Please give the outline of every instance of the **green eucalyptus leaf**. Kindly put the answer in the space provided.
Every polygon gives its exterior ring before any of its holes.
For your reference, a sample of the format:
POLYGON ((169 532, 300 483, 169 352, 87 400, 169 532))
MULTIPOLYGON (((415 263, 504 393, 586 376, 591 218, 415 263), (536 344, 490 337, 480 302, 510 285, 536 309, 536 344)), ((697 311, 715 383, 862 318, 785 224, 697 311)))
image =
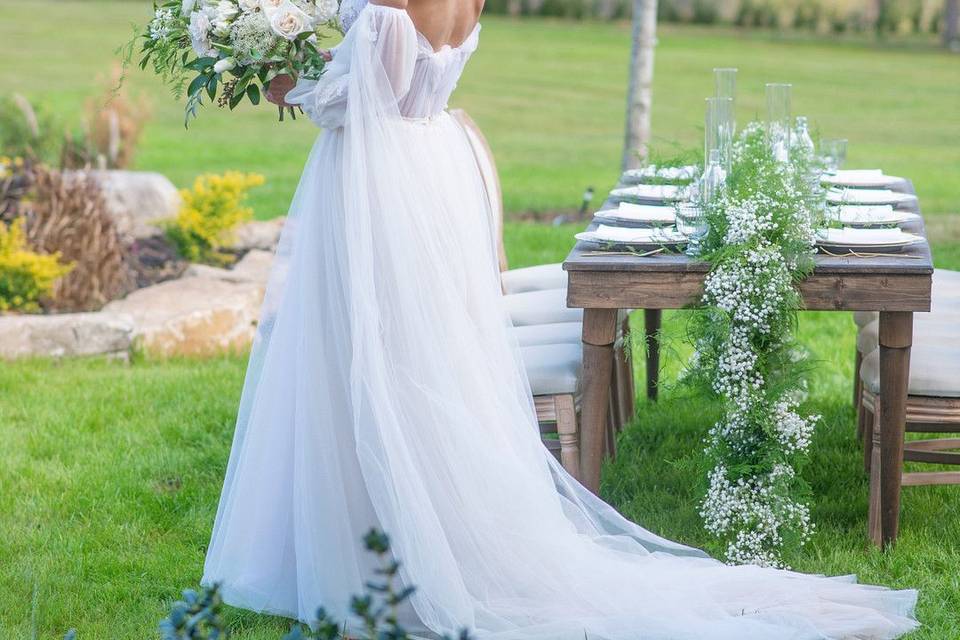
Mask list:
POLYGON ((188 87, 187 92, 187 96, 193 96, 202 90, 206 85, 208 81, 208 77, 204 74, 200 74, 192 81, 188 87))
POLYGON ((216 95, 218 80, 218 76, 215 74, 209 77, 210 78, 206 85, 207 92, 211 100, 215 99, 216 95))

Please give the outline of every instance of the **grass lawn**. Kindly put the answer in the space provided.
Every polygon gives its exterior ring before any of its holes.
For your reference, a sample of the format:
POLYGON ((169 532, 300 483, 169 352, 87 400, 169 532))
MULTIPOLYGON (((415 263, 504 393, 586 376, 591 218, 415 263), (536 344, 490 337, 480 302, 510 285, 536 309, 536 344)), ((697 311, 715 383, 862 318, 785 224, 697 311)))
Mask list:
MULTIPOLYGON (((136 360, 129 365, 92 360, 2 364, 0 372, 0 638, 57 639, 74 626, 82 640, 151 638, 173 597, 198 582, 227 457, 245 361, 234 357, 198 362, 136 360)), ((710 91, 710 67, 732 65, 741 67, 740 121, 761 109, 763 81, 790 80, 796 84, 795 111, 810 115, 826 134, 849 136, 851 165, 878 166, 914 179, 930 220, 938 266, 960 270, 960 226, 955 215, 960 197, 960 66, 957 59, 934 50, 798 41, 689 29, 663 29, 658 50, 654 124, 659 149, 698 144, 701 98, 710 91)), ((629 33, 624 25, 519 22, 491 18, 484 20, 483 43, 453 103, 468 109, 485 129, 496 152, 510 212, 575 208, 586 184, 606 190, 617 175, 629 33)), ((919 640, 960 639, 960 493, 953 487, 905 489, 900 543, 887 554, 866 545, 866 484, 855 439, 850 393, 854 329, 848 314, 803 314, 799 330, 815 361, 807 409, 824 416, 806 473, 813 485, 817 535, 794 564, 802 571, 831 574, 857 573, 863 581, 921 589, 919 640)), ((108 69, 113 50, 135 20, 142 21, 147 2, 0 1, 0 86, 25 93, 53 107, 66 120, 78 118, 93 76, 108 69)), ((261 218, 284 210, 315 131, 306 121, 278 126, 264 110, 245 109, 231 117, 207 109, 188 134, 182 130, 180 109, 149 78, 133 76, 131 86, 153 96, 156 111, 138 159, 140 168, 162 171, 184 186, 199 172, 240 169, 264 172, 269 182, 254 200, 261 218)), ((659 533, 696 545, 708 544, 696 514, 697 475, 690 464, 715 408, 679 389, 667 389, 658 405, 640 404, 638 418, 623 434, 618 459, 605 467, 602 493, 626 514, 659 533)), ((561 260, 568 250, 575 226, 550 227, 512 222, 505 229, 513 267, 561 260)), ((235 611, 229 615, 237 639, 277 640, 288 626, 283 620, 235 611)), ((672 380, 688 349, 681 341, 683 313, 667 314, 666 380, 672 380)))

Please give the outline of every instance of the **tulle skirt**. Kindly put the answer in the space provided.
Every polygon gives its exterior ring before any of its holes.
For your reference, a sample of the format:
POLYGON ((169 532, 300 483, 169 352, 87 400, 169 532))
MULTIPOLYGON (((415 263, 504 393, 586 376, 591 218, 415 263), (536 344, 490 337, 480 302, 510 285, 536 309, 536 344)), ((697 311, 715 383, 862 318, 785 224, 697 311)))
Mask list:
POLYGON ((290 213, 251 359, 222 497, 205 567, 204 584, 221 583, 227 603, 311 622, 318 605, 349 621, 349 599, 372 575, 373 561, 360 539, 372 526, 386 530, 403 565, 402 582, 418 587, 403 618, 407 625, 437 634, 469 627, 478 638, 559 640, 722 639, 894 638, 916 626, 912 613, 917 593, 857 585, 852 578, 824 578, 754 567, 730 567, 631 524, 573 480, 541 445, 528 385, 503 307, 484 191, 465 134, 446 113, 427 120, 388 119, 324 133, 311 154, 290 213))

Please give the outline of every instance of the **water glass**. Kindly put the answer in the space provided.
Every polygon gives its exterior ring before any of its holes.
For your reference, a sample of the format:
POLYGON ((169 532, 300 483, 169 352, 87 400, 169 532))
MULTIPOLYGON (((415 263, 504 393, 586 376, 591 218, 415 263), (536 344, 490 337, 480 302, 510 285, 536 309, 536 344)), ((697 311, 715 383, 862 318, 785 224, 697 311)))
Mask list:
POLYGON ((792 125, 791 112, 791 97, 792 85, 783 83, 768 83, 765 88, 767 111, 767 136, 768 142, 777 160, 784 162, 789 159, 790 137, 792 125))
POLYGON ((829 138, 821 139, 820 146, 820 155, 824 163, 828 173, 834 174, 843 167, 846 157, 847 143, 846 139, 829 138))
POLYGON ((700 204, 693 202, 684 202, 677 205, 676 219, 677 230, 687 238, 688 242, 685 253, 689 256, 696 256, 700 254, 700 241, 707 233, 709 229, 704 208, 700 204))

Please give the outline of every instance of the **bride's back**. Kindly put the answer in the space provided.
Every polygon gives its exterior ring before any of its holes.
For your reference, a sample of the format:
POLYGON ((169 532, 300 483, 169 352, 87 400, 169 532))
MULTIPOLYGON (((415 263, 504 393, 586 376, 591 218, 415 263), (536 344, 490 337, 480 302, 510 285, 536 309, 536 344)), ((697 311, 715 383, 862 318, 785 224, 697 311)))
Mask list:
POLYGON ((418 30, 429 42, 435 51, 447 46, 455 47, 463 43, 473 32, 483 7, 484 0, 389 0, 383 3, 404 6, 418 30))

